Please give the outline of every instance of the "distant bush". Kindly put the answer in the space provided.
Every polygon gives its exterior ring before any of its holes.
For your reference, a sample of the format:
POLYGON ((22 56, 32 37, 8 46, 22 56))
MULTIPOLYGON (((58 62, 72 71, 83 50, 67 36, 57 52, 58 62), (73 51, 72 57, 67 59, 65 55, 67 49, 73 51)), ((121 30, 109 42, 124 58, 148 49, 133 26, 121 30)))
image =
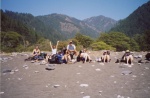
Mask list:
POLYGON ((91 45, 92 50, 117 50, 114 48, 102 41, 98 41, 100 42, 96 42, 92 44, 91 45))
POLYGON ((111 46, 115 48, 116 48, 117 51, 123 51, 128 49, 131 50, 139 50, 139 48, 137 44, 134 39, 132 39, 127 36, 123 33, 119 32, 111 32, 109 33, 101 33, 99 38, 96 40, 101 41, 102 41, 111 46))

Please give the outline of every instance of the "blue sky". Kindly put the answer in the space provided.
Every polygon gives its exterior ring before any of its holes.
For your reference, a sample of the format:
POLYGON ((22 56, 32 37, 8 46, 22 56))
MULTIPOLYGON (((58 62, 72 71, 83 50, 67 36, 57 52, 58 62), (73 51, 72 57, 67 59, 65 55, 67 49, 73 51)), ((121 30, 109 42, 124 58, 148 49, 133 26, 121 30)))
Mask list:
POLYGON ((53 13, 64 14, 69 16, 74 17, 81 20, 95 16, 102 15, 117 20, 126 18, 128 16, 135 10, 140 6, 149 1, 150 0, 1 0, 1 9, 5 10, 9 10, 11 11, 25 13, 30 13, 35 16, 41 15, 45 15, 53 13))

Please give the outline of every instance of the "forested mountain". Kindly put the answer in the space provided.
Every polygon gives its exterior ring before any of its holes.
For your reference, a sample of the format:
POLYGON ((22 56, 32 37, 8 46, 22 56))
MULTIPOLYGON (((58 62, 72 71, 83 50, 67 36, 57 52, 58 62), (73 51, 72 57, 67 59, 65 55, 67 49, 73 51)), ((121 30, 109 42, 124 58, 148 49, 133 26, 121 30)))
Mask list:
POLYGON ((150 40, 149 42, 150 34, 150 1, 148 1, 148 2, 144 4, 136 10, 126 18, 118 22, 112 19, 102 16, 93 17, 83 20, 79 20, 75 18, 60 14, 52 14, 40 16, 36 16, 36 17, 31 14, 14 12, 10 11, 5 11, 1 10, 1 42, 0 49, 7 52, 32 50, 33 49, 35 44, 38 44, 44 50, 49 50, 49 41, 52 41, 52 43, 56 43, 58 40, 63 41, 60 46, 61 46, 60 49, 65 46, 69 42, 64 40, 73 39, 77 46, 81 47, 82 46, 87 48, 90 47, 100 49, 106 49, 110 48, 111 49, 115 49, 118 51, 127 50, 125 49, 136 50, 149 51, 150 49, 150 40), (110 32, 104 34, 100 32, 110 32), (93 38, 97 38, 95 40, 91 39, 93 38), (101 48, 103 44, 104 46, 105 47, 101 48), (95 47, 97 45, 100 47, 95 47), (97 43, 92 44, 94 42, 95 42, 97 43), (124 40, 120 39, 124 38, 124 40), (97 41, 101 41, 100 42, 96 42, 97 41), (91 43, 92 46, 90 46, 91 43))
POLYGON ((86 23, 87 23, 88 26, 92 28, 98 32, 102 32, 109 31, 113 26, 114 28, 114 25, 118 22, 115 20, 101 15, 99 16, 92 17, 84 20, 82 20, 86 23))
POLYGON ((40 37, 33 29, 29 28, 21 22, 15 19, 13 19, 9 16, 5 14, 6 13, 1 10, 1 45, 0 45, 2 49, 3 51, 3 49, 7 51, 8 49, 8 52, 10 48, 13 51, 17 51, 16 47, 21 47, 23 44, 25 48, 26 44, 27 45, 35 43, 40 37))
POLYGON ((146 31, 149 30, 150 30, 150 1, 148 1, 148 2, 144 4, 137 9, 131 14, 126 18, 122 20, 119 21, 115 27, 110 30, 111 31, 117 31, 122 32, 128 35, 129 36, 134 36, 136 34, 141 34, 146 31))
POLYGON ((81 32, 79 33, 84 34, 94 38, 98 36, 96 35, 99 35, 99 32, 97 32, 94 30, 90 28, 86 25, 85 24, 85 23, 79 20, 72 17, 66 16, 68 15, 56 14, 57 13, 48 15, 40 16, 36 17, 43 22, 43 23, 49 27, 51 27, 58 31, 61 35, 66 37, 66 39, 73 37, 74 37, 74 36, 77 32, 81 32))
POLYGON ((55 14, 53 14, 41 16, 38 16, 36 17, 31 14, 23 13, 14 12, 10 11, 5 11, 4 14, 15 20, 19 21, 19 22, 24 24, 25 25, 29 28, 32 29, 38 33, 36 34, 38 34, 44 37, 53 41, 59 40, 63 40, 68 39, 74 37, 74 35, 78 32, 80 32, 82 34, 95 38, 100 35, 98 33, 108 31, 114 24, 115 21, 112 21, 112 19, 107 18, 103 16, 104 17, 98 16, 100 17, 90 18, 91 19, 95 21, 95 20, 97 21, 95 26, 94 24, 93 26, 94 22, 93 22, 91 26, 91 23, 87 19, 83 21, 77 19, 72 17, 67 16, 67 15, 53 13, 55 14), (101 20, 99 21, 96 20, 101 20), (97 25, 98 24, 100 25, 97 25))
POLYGON ((45 24, 40 20, 32 15, 33 14, 21 13, 9 11, 5 11, 4 13, 5 15, 10 17, 12 19, 18 21, 23 24, 27 26, 29 28, 33 30, 39 35, 48 39, 49 39, 54 42, 54 41, 59 40, 57 39, 63 40, 65 39, 63 35, 62 37, 61 34, 54 29, 52 29, 54 28, 45 24))

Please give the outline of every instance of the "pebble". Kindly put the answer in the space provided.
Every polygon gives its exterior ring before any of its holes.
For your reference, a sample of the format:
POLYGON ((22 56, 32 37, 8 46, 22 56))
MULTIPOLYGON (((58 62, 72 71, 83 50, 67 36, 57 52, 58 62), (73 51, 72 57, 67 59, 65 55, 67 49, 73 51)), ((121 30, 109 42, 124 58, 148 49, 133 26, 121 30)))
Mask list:
POLYGON ((83 67, 79 65, 78 67, 83 67))
POLYGON ((18 69, 13 70, 16 72, 17 72, 20 70, 18 69))
POLYGON ((44 59, 43 61, 41 61, 40 65, 45 65, 47 63, 44 59))
POLYGON ((67 86, 68 85, 65 85, 65 89, 67 86))
POLYGON ((118 81, 114 81, 114 84, 118 83, 116 82, 118 81))
POLYGON ((112 77, 116 77, 113 75, 109 76, 112 77))
POLYGON ((14 74, 14 71, 13 71, 11 72, 10 73, 10 74, 14 74))
POLYGON ((81 73, 76 73, 79 75, 81 73))
POLYGON ((0 96, 2 94, 4 94, 4 92, 0 92, 0 96))
POLYGON ((79 92, 82 94, 84 94, 84 92, 79 92))
POLYGON ((80 84, 81 87, 88 87, 88 84, 80 84))
POLYGON ((12 71, 13 70, 5 69, 7 70, 3 70, 2 73, 7 73, 12 71))
POLYGON ((94 69, 97 71, 101 71, 101 69, 97 68, 98 69, 94 69))
POLYGON ((35 71, 35 73, 39 73, 39 71, 35 71))
POLYGON ((99 91, 99 93, 102 93, 102 91, 99 91))
POLYGON ((117 98, 124 98, 124 96, 118 95, 117 98))
POLYGON ((96 65, 91 65, 93 67, 96 65))
POLYGON ((147 69, 149 69, 149 67, 145 67, 145 71, 147 69))
POLYGON ((54 85, 55 88, 59 87, 61 85, 54 85))
POLYGON ((22 80, 22 78, 18 78, 18 80, 22 80))
POLYGON ((105 64, 103 63, 98 63, 103 66, 105 64))
POLYGON ((85 96, 82 98, 90 98, 90 96, 85 96))
POLYGON ((140 74, 143 76, 145 74, 140 74))
POLYGON ((132 71, 126 70, 124 72, 123 70, 121 74, 124 75, 128 75, 132 73, 132 71))
POLYGON ((32 63, 36 62, 32 60, 31 63, 32 63))
POLYGON ((132 77, 138 77, 136 75, 132 75, 132 77))
POLYGON ((79 81, 75 82, 78 83, 79 83, 79 81))

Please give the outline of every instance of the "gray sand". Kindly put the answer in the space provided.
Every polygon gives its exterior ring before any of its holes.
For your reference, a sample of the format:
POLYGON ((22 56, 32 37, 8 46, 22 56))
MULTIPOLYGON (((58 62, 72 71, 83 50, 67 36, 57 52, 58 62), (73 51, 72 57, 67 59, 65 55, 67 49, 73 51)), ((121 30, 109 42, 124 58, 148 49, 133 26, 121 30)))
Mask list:
MULTIPOLYGON (((5 58, 4 62, 1 62, 1 86, 0 84, 1 89, 0 94, 1 98, 150 98, 150 63, 146 63, 138 64, 136 58, 134 61, 134 65, 130 66, 124 65, 124 63, 120 64, 115 63, 116 59, 121 57, 123 53, 121 52, 111 52, 111 63, 97 63, 99 62, 86 63, 78 62, 74 64, 60 64, 55 65, 55 70, 45 70, 46 65, 41 65, 38 63, 32 63, 29 61, 24 62, 24 59, 28 57, 23 53, 12 56, 6 55, 1 55, 1 58, 5 58), (122 74, 122 72, 126 72, 126 74, 122 74), (13 72, 6 72, 10 70, 13 72), (128 72, 132 72, 129 75, 128 72), (4 57, 9 57, 8 59, 4 57)), ((94 61, 97 56, 99 56, 103 53, 100 52, 91 52, 90 54, 94 61)), ((137 54, 143 55, 143 61, 145 53, 134 53, 137 54)))

